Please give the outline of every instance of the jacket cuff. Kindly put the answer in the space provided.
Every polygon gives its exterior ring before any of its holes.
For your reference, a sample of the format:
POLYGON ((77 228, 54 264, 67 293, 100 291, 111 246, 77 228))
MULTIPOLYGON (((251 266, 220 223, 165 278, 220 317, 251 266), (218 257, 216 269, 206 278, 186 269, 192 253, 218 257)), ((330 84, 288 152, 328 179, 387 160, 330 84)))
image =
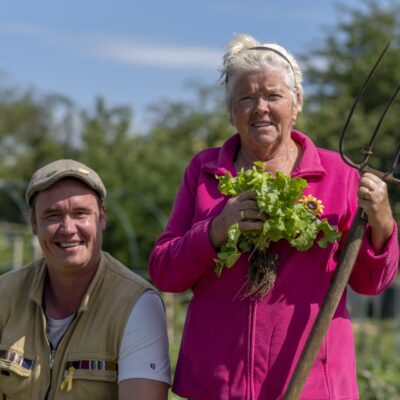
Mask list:
POLYGON ((382 250, 378 252, 374 250, 371 241, 371 228, 368 224, 362 245, 360 250, 360 254, 364 254, 368 259, 368 265, 372 268, 382 268, 382 265, 387 265, 393 262, 397 262, 399 250, 398 243, 398 231, 397 224, 393 220, 393 230, 391 235, 386 242, 382 250))
POLYGON ((210 225, 212 221, 213 217, 201 221, 194 224, 192 230, 192 235, 197 239, 192 241, 193 245, 193 251, 196 256, 202 265, 208 265, 213 264, 213 259, 217 257, 217 252, 212 245, 210 240, 209 233, 210 225))

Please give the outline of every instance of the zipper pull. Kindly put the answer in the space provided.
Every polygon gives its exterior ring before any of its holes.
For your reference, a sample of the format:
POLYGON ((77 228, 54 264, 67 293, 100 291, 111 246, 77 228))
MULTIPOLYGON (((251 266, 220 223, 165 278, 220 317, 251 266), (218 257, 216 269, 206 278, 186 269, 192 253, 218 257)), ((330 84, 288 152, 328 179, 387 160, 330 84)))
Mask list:
POLYGON ((68 393, 72 388, 73 380, 73 374, 75 370, 75 368, 71 366, 72 367, 69 367, 68 371, 62 382, 60 388, 62 392, 65 388, 68 393))
POLYGON ((54 349, 51 350, 50 361, 50 368, 52 371, 54 363, 55 360, 56 350, 54 349))

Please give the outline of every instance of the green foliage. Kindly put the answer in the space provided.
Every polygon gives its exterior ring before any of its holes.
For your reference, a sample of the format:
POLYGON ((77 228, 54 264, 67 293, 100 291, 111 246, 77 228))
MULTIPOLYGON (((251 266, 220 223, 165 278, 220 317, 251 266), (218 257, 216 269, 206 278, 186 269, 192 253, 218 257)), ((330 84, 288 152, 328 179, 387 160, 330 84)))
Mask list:
POLYGON ((360 394, 360 398, 364 400, 390 400, 400 398, 400 382, 398 378, 400 367, 400 360, 398 356, 399 344, 398 336, 399 322, 398 316, 397 319, 374 320, 376 319, 358 321, 354 323, 355 337, 357 353, 357 377, 360 394))
POLYGON ((1 223, 0 221, 0 274, 8 271, 14 266, 19 267, 33 259, 32 233, 30 228, 26 225, 11 224, 1 223))
POLYGON ((0 254, 2 255, 0 261, 0 274, 5 272, 11 268, 12 250, 11 246, 9 244, 5 234, 4 233, 0 231, 0 254))
POLYGON ((362 394, 361 398, 365 400, 390 400, 400 398, 400 388, 398 376, 400 369, 400 360, 392 358, 389 363, 381 364, 374 356, 364 362, 358 369, 358 378, 359 390, 362 394))
POLYGON ((153 117, 152 125, 146 134, 132 132, 133 123, 131 112, 127 107, 107 108, 103 99, 98 99, 94 112, 83 112, 83 145, 81 151, 82 160, 99 172, 109 190, 107 205, 109 212, 108 227, 105 234, 104 247, 122 261, 145 275, 147 271, 147 260, 156 239, 163 230, 185 167, 192 156, 201 149, 218 145, 229 135, 227 117, 220 111, 215 111, 215 105, 219 92, 202 88, 198 94, 198 103, 190 104, 166 101, 151 110, 153 117), (129 245, 121 246, 121 242, 129 245))
POLYGON ((185 167, 192 156, 201 149, 218 145, 233 132, 224 111, 215 104, 220 103, 221 91, 213 89, 197 87, 198 101, 188 104, 166 101, 151 110, 153 120, 146 133, 135 131, 132 110, 125 106, 109 107, 104 99, 98 97, 92 109, 78 110, 71 101, 61 96, 43 95, 1 82, 0 90, 0 180, 0 220, 25 224, 26 211, 23 198, 26 184, 33 171, 56 158, 75 158, 87 164, 99 172, 108 190, 106 205, 108 212, 107 229, 104 236, 104 248, 123 262, 143 275, 147 275, 147 260, 155 240, 163 229, 185 167))
POLYGON ((219 277, 224 266, 229 268, 234 265, 242 253, 257 250, 262 250, 269 247, 270 243, 285 239, 293 247, 300 251, 306 251, 311 247, 318 234, 323 234, 318 243, 322 247, 326 247, 328 242, 335 242, 342 234, 336 232, 336 228, 331 226, 326 219, 321 220, 315 216, 322 213, 322 205, 320 201, 314 198, 309 200, 301 192, 308 186, 306 180, 299 178, 291 178, 278 171, 276 177, 264 171, 263 163, 256 163, 251 170, 241 170, 235 178, 228 173, 223 176, 217 176, 220 192, 225 195, 236 196, 246 191, 254 191, 256 195, 257 206, 259 210, 266 218, 261 231, 241 232, 237 223, 229 227, 227 241, 222 247, 215 262, 217 266, 215 271, 219 277), (312 203, 313 209, 308 206, 312 203))
POLYGON ((19 198, 23 203, 23 195, 25 184, 35 169, 52 159, 68 156, 71 152, 71 146, 66 129, 69 125, 72 109, 71 101, 62 96, 51 95, 41 96, 31 90, 22 90, 15 86, 5 83, 0 86, 0 210, 0 219, 4 219, 10 222, 24 223, 25 221, 21 208, 18 204, 19 198))

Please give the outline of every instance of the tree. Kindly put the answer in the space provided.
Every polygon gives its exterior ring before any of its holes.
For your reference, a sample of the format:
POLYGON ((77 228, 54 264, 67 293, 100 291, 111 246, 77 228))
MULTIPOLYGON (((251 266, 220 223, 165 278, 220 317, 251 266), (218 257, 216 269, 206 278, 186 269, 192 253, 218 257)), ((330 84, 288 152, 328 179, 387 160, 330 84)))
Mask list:
POLYGON ((109 190, 107 205, 109 211, 109 222, 105 237, 105 248, 113 253, 122 261, 144 274, 147 270, 147 261, 155 240, 163 230, 185 167, 192 156, 202 149, 222 143, 233 131, 223 110, 218 106, 221 94, 219 90, 202 87, 196 87, 197 100, 191 103, 165 101, 160 105, 151 107, 152 122, 151 127, 146 135, 132 131, 133 124, 131 111, 126 107, 107 108, 104 99, 98 99, 93 112, 83 111, 82 116, 82 145, 80 155, 81 159, 99 172, 109 190), (128 246, 120 245, 128 242, 128 246))
POLYGON ((138 222, 138 216, 142 215, 142 208, 137 206, 133 194, 135 190, 137 155, 139 149, 137 136, 132 131, 132 110, 128 107, 124 106, 108 107, 104 98, 96 98, 94 110, 83 110, 81 114, 82 127, 81 143, 78 159, 85 163, 98 172, 108 189, 106 204, 108 211, 108 220, 104 243, 105 250, 109 251, 117 258, 134 269, 140 269, 144 270, 146 266, 145 259, 141 254, 141 249, 143 242, 141 238, 142 232, 148 231, 149 224, 138 222))
MULTIPOLYGON (((193 103, 176 102, 166 101, 160 106, 153 106, 151 110, 153 117, 152 128, 143 142, 145 146, 143 150, 148 156, 143 166, 148 171, 152 171, 154 179, 159 180, 158 175, 163 179, 159 181, 165 183, 158 189, 166 192, 156 201, 167 214, 171 207, 171 203, 183 174, 184 169, 194 154, 206 148, 220 145, 234 132, 234 128, 228 123, 228 118, 222 105, 222 93, 220 88, 194 86, 196 97, 193 103)), ((144 183, 154 187, 158 184, 152 181, 152 177, 149 176, 144 183)))
MULTIPOLYGON (((299 127, 307 132, 320 146, 337 150, 340 135, 354 99, 373 65, 387 43, 391 42, 391 46, 361 99, 352 120, 345 146, 346 152, 357 162, 362 161, 360 150, 366 147, 385 105, 400 82, 400 5, 397 1, 383 2, 368 0, 363 7, 355 9, 342 5, 338 6, 340 19, 338 23, 316 49, 309 55, 303 57, 306 84, 309 94, 305 101, 304 116, 300 121, 299 127)), ((382 170, 388 170, 391 166, 395 150, 400 143, 400 132, 398 128, 398 112, 399 100, 392 107, 381 128, 371 160, 372 166, 382 170)), ((400 199, 399 187, 390 187, 393 205, 400 199)), ((395 204, 396 216, 400 215, 400 205, 395 204)))
MULTIPOLYGON (((7 184, 8 196, 0 196, 0 216, 11 222, 24 222, 23 216, 12 199, 14 191, 19 192, 14 195, 18 197, 23 196, 23 190, 33 171, 53 159, 70 156, 74 151, 73 140, 75 131, 73 125, 74 106, 72 102, 64 96, 54 95, 39 96, 33 89, 22 89, 15 85, 6 83, 5 78, 0 87, 0 178, 4 181, 15 181, 7 184)), ((3 194, 6 187, 3 182, 3 194)))

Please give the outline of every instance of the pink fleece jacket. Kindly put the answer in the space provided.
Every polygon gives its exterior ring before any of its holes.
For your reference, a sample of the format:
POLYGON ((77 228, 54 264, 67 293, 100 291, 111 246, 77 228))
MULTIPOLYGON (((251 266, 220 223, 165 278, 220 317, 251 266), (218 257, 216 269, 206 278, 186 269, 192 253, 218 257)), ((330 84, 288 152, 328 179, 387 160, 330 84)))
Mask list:
MULTIPOLYGON (((162 291, 179 292, 191 289, 194 294, 189 304, 173 388, 178 395, 197 400, 276 400, 281 398, 321 305, 337 262, 342 243, 330 245, 324 250, 315 245, 307 252, 296 251, 283 241, 271 245, 271 252, 279 254, 278 276, 272 291, 262 300, 242 299, 239 294, 245 282, 248 268, 248 255, 243 255, 231 269, 225 269, 219 279, 214 272, 216 252, 209 240, 210 221, 221 212, 228 198, 219 193, 215 177, 228 171, 235 175, 233 160, 240 144, 240 139, 237 133, 220 148, 207 149, 196 155, 187 168, 165 231, 158 240, 150 258, 150 276, 162 291)), ((317 148, 308 137, 293 129, 292 138, 303 148, 303 156, 291 175, 307 179, 309 187, 303 191, 320 199, 325 206, 324 217, 346 234, 352 222, 357 206, 358 172, 344 164, 337 153, 317 148)), ((301 395, 301 399, 358 400, 354 344, 351 323, 345 304, 347 297, 344 293, 301 395)), ((375 254, 368 238, 370 233, 368 228, 349 284, 356 292, 370 295, 380 293, 392 282, 397 272, 399 252, 396 227, 381 254, 375 254)))

